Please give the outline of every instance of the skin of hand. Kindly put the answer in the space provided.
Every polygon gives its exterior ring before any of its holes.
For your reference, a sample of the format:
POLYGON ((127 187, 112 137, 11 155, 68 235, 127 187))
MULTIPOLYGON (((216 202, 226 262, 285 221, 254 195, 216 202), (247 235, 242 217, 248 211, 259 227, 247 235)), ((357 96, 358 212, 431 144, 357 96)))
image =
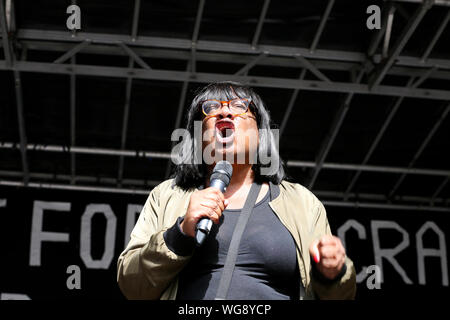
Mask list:
POLYGON ((219 189, 212 187, 195 191, 191 196, 186 215, 185 215, 184 219, 180 225, 182 231, 188 236, 195 237, 195 229, 198 222, 203 217, 211 219, 213 223, 218 224, 220 217, 228 204, 228 200, 225 199, 223 194, 219 189))
POLYGON ((310 254, 313 258, 315 262, 315 266, 320 273, 325 277, 329 279, 335 279, 342 269, 345 263, 346 254, 345 249, 341 241, 338 237, 330 235, 326 235, 321 238, 311 243, 309 250, 310 254))

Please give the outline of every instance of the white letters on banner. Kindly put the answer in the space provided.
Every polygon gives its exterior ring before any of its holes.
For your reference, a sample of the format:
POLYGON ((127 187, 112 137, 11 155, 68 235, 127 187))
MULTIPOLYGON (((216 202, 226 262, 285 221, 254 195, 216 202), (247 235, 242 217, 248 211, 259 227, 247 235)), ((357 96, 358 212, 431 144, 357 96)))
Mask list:
POLYGON ((96 269, 108 269, 114 255, 116 227, 116 218, 110 206, 106 204, 89 204, 86 208, 81 220, 80 243, 80 255, 87 268, 96 269), (105 236, 105 247, 103 255, 100 260, 93 260, 91 253, 91 224, 92 218, 96 213, 100 213, 104 215, 107 221, 107 224, 105 236))
POLYGON ((401 276, 403 280, 406 284, 412 284, 412 282, 407 275, 405 271, 394 257, 402 250, 409 246, 409 236, 407 232, 394 221, 375 220, 371 222, 371 227, 373 239, 373 246, 375 258, 375 264, 381 268, 381 282, 385 281, 384 280, 383 263, 383 258, 387 259, 401 276), (403 238, 401 243, 394 248, 381 248, 380 245, 378 230, 380 229, 393 229, 398 231, 402 234, 403 238))
POLYGON ((430 256, 439 257, 441 262, 442 280, 442 286, 449 286, 448 279, 448 273, 445 236, 441 229, 433 222, 428 221, 422 226, 416 234, 417 253, 419 281, 419 284, 423 285, 426 284, 425 275, 425 266, 424 259, 426 256, 430 256), (439 241, 439 249, 423 248, 423 236, 425 232, 430 229, 432 230, 438 235, 439 241))
MULTIPOLYGON (((108 269, 112 261, 117 258, 114 254, 116 242, 116 235, 117 219, 109 204, 88 204, 81 218, 80 243, 80 256, 87 269, 108 269), (104 251, 101 259, 93 259, 91 252, 92 236, 91 224, 93 216, 98 213, 103 215, 106 219, 106 230, 104 240, 104 251)), ((410 245, 410 237, 407 231, 394 221, 370 220, 371 234, 375 265, 363 266, 358 264, 361 269, 357 274, 357 282, 361 284, 367 277, 366 284, 376 289, 384 282, 383 267, 384 258, 390 263, 406 284, 414 284, 396 258, 397 255, 410 245), (381 246, 379 232, 382 228, 397 231, 402 236, 402 240, 396 246, 387 248, 381 246)), ((420 228, 415 235, 417 254, 418 284, 426 285, 426 257, 437 257, 440 261, 442 286, 449 286, 446 239, 445 234, 434 222, 427 221, 420 228), (423 238, 426 232, 436 235, 437 244, 424 249, 423 238)), ((69 212, 71 208, 71 203, 65 202, 48 202, 35 200, 33 204, 30 253, 29 262, 30 266, 41 266, 41 247, 43 242, 69 242, 69 233, 43 231, 43 220, 44 210, 61 211, 69 212)), ((347 247, 346 237, 348 232, 353 228, 357 233, 358 239, 367 241, 370 237, 364 225, 353 219, 349 219, 337 229, 337 235, 341 240, 344 246, 347 247)), ((144 206, 135 204, 128 204, 126 213, 124 238, 124 248, 128 243, 137 218, 144 206)), ((72 268, 66 272, 72 272, 72 276, 67 279, 67 284, 77 289, 80 284, 74 276, 80 276, 79 272, 72 268)))
MULTIPOLYGON (((366 239, 366 231, 363 225, 356 221, 356 220, 351 219, 347 221, 342 225, 342 226, 338 228, 337 232, 337 236, 340 238, 344 248, 348 248, 346 246, 346 240, 345 235, 347 231, 351 228, 355 229, 357 231, 359 239, 366 239)), ((362 270, 357 274, 356 279, 357 283, 361 283, 367 276, 367 267, 363 266, 362 265, 362 270)))
POLYGON ((30 254, 30 258, 29 262, 30 266, 41 266, 41 245, 43 241, 52 242, 69 242, 69 233, 47 232, 43 231, 42 228, 43 216, 44 210, 61 211, 70 211, 71 204, 66 202, 56 202, 34 201, 33 210, 32 222, 31 235, 30 254))
POLYGON ((0 300, 31 300, 31 299, 28 295, 24 294, 10 293, 0 293, 0 300))

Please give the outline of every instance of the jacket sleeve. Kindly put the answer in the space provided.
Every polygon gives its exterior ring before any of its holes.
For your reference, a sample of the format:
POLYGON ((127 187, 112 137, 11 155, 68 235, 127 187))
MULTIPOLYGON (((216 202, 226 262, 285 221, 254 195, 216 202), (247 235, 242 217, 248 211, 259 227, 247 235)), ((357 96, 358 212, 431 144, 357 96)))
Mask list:
POLYGON ((125 250, 120 255, 118 261, 117 281, 122 292, 128 299, 159 299, 164 291, 189 260, 190 256, 182 256, 175 253, 167 246, 165 239, 164 234, 168 228, 158 228, 158 216, 164 214, 163 210, 160 206, 160 199, 161 185, 152 190, 141 212, 137 222, 131 234, 131 239, 125 250))
MULTIPOLYGON (((318 276, 318 272, 311 272, 311 282, 314 293, 319 299, 326 300, 330 299, 335 300, 354 299, 356 292, 356 272, 352 260, 346 256, 345 266, 343 268, 343 272, 338 276, 336 280, 329 281, 325 281, 318 276)), ((332 235, 326 214, 326 210, 321 202, 317 200, 318 202, 316 209, 316 217, 313 223, 313 235, 312 240, 320 239, 324 235, 332 235)), ((315 268, 314 262, 311 268, 315 268)))

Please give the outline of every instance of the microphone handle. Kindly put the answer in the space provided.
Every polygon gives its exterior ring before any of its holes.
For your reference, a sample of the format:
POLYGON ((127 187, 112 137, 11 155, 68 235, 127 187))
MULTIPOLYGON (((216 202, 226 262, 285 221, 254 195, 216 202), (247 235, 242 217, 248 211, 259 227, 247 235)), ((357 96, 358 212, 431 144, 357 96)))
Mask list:
MULTIPOLYGON (((209 233, 212 227, 212 221, 208 218, 201 218, 197 224, 196 229, 196 242, 197 246, 201 246, 204 241, 209 233)), ((218 179, 213 179, 210 183, 210 187, 214 187, 219 189, 222 193, 224 193, 226 189, 226 185, 225 184, 222 180, 218 179)))

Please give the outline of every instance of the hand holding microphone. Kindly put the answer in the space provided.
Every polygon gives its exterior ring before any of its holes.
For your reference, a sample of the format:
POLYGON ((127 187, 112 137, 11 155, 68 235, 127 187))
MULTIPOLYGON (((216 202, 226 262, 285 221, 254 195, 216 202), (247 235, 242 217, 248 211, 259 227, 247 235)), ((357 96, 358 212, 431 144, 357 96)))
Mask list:
POLYGON ((210 187, 203 190, 195 191, 191 196, 187 212, 181 225, 182 231, 189 236, 196 237, 197 245, 201 245, 211 229, 213 223, 218 224, 220 218, 228 203, 223 194, 231 179, 232 171, 232 165, 227 161, 219 161, 216 165, 211 176, 210 183, 210 187))

